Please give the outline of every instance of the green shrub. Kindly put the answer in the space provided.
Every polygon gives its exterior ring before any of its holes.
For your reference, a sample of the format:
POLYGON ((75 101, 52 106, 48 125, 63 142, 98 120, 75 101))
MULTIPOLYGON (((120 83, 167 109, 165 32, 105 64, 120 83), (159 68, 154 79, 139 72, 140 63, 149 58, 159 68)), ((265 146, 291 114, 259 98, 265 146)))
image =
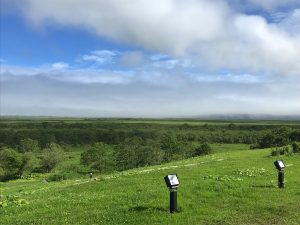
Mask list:
POLYGON ((63 161, 64 157, 64 152, 62 148, 58 144, 54 143, 50 143, 43 151, 42 162, 42 166, 45 171, 48 172, 50 171, 61 162, 63 161))
POLYGON ((271 152, 271 156, 279 156, 280 154, 279 150, 277 149, 272 149, 271 152))
POLYGON ((36 152, 40 151, 39 144, 37 140, 29 139, 31 138, 27 138, 22 140, 21 140, 19 145, 18 146, 18 151, 23 153, 28 152, 36 152))
POLYGON ((202 144, 194 150, 194 156, 205 155, 210 154, 214 151, 213 150, 209 144, 205 143, 203 144, 202 144))
POLYGON ((295 142, 293 143, 292 143, 291 147, 292 145, 292 148, 293 152, 296 153, 300 153, 300 146, 295 142))
POLYGON ((22 164, 21 164, 19 169, 19 173, 21 177, 25 176, 29 174, 36 168, 39 166, 39 162, 34 153, 30 152, 24 152, 26 153, 22 154, 22 164))
POLYGON ((86 151, 81 154, 81 163, 88 166, 101 172, 110 172, 114 170, 115 168, 116 162, 113 148, 109 145, 101 142, 97 142, 99 143, 96 143, 92 146, 86 151))
POLYGON ((288 127, 282 126, 284 127, 277 128, 273 130, 262 136, 262 138, 258 141, 259 147, 260 148, 261 148, 280 147, 288 145, 290 142, 290 136, 292 132, 292 129, 288 127))
POLYGON ((56 174, 49 175, 46 179, 46 181, 50 182, 53 181, 61 181, 73 178, 73 176, 72 176, 68 173, 54 173, 56 174))
POLYGON ((50 182, 53 181, 60 181, 74 179, 81 177, 79 176, 84 176, 81 174, 86 174, 91 171, 82 172, 80 173, 76 171, 75 166, 73 172, 72 170, 66 171, 62 170, 50 175, 46 177, 46 181, 50 182))
POLYGON ((19 175, 19 171, 22 164, 22 155, 13 149, 9 148, 4 148, 4 149, 0 151, 0 176, 0 181, 4 181, 17 178, 19 175))
POLYGON ((274 149, 271 150, 271 156, 274 156, 285 155, 289 156, 293 154, 293 150, 288 146, 283 146, 285 147, 278 147, 274 149))
POLYGON ((261 146, 257 143, 254 143, 250 145, 250 149, 259 149, 260 147, 261 146))
POLYGON ((23 206, 29 204, 29 201, 26 200, 19 197, 20 196, 13 195, 9 195, 7 196, 1 196, 0 201, 0 208, 4 207, 13 206, 13 205, 18 206, 23 206))

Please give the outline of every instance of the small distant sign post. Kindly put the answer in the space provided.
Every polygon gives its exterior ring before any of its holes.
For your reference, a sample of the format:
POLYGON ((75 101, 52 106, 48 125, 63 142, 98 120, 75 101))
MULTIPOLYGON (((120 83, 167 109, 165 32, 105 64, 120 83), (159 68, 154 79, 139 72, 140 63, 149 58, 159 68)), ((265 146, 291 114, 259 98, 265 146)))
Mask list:
POLYGON ((179 180, 177 176, 177 174, 171 174, 164 177, 166 184, 169 189, 170 193, 170 213, 174 213, 178 211, 177 208, 177 193, 179 185, 179 180))
POLYGON ((284 171, 285 165, 283 161, 281 160, 276 160, 274 163, 274 164, 278 171, 278 188, 284 188, 284 171))

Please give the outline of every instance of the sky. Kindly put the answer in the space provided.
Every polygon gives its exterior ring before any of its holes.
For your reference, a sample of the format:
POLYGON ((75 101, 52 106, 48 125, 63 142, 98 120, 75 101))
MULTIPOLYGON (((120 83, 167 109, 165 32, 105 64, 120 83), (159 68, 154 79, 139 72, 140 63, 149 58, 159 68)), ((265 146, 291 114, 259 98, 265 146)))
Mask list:
POLYGON ((196 117, 204 115, 245 114, 300 115, 300 0, 294 0, 143 0, 0 0, 1 5, 0 60, 0 115, 47 116, 103 117, 196 117))

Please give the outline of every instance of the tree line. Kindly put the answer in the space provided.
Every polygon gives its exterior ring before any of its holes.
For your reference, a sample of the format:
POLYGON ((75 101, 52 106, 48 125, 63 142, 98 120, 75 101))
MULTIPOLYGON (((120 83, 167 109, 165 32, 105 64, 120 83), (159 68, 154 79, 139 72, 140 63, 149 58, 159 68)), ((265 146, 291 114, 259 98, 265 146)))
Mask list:
POLYGON ((131 124, 111 122, 101 122, 89 123, 83 122, 69 123, 63 122, 25 122, 12 122, 0 122, 0 145, 15 148, 20 144, 22 140, 29 138, 38 141, 40 148, 45 148, 47 144, 54 142, 62 145, 70 145, 74 146, 83 145, 90 145, 99 142, 115 145, 119 144, 132 137, 138 137, 144 140, 150 140, 159 142, 161 137, 166 133, 173 133, 177 139, 189 141, 193 141, 213 143, 237 143, 250 144, 255 148, 262 148, 269 147, 290 141, 300 141, 300 129, 298 126, 260 125, 238 125, 230 123, 227 125, 214 125, 208 124, 193 126, 186 123, 178 125, 152 124, 131 124), (284 138, 280 140, 280 136, 284 136, 284 138))
POLYGON ((230 124, 226 125, 211 125, 191 126, 187 124, 175 125, 151 124, 124 124, 110 123, 106 121, 101 123, 53 123, 20 123, 0 123, 0 181, 23 177, 33 172, 49 172, 65 159, 65 150, 70 146, 82 146, 84 150, 81 155, 81 164, 91 170, 102 173, 125 170, 133 168, 157 164, 211 153, 212 149, 208 143, 241 143, 250 144, 250 149, 275 148, 273 155, 287 153, 286 146, 290 145, 293 152, 300 151, 297 143, 300 139, 300 131, 297 126, 262 126, 249 125, 251 126, 230 124))
MULTIPOLYGON (((91 170, 103 173, 114 171, 120 171, 145 166, 160 164, 162 163, 211 153, 212 149, 207 143, 199 144, 194 144, 190 142, 179 140, 173 134, 169 133, 164 135, 159 142, 148 140, 144 140, 139 137, 126 138, 123 142, 116 145, 111 145, 101 142, 97 142, 85 148, 87 148, 81 155, 81 164, 90 168, 91 170)), ((4 181, 12 179, 20 178, 33 172, 38 172, 45 173, 49 172, 64 160, 65 155, 63 147, 58 144, 52 142, 46 145, 44 149, 40 148, 37 140, 25 139, 20 142, 16 149, 5 147, 0 147, 0 181, 4 181)))

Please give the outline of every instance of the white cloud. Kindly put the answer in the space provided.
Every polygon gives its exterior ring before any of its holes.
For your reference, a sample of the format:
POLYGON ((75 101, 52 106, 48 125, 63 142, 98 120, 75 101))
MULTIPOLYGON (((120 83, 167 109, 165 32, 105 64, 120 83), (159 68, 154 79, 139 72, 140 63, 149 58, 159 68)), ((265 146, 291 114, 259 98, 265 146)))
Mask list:
POLYGON ((0 75, 5 74, 10 74, 14 76, 33 76, 42 72, 45 69, 37 68, 29 68, 17 66, 13 66, 4 64, 2 64, 0 68, 0 75))
POLYGON ((249 74, 233 74, 213 75, 203 75, 199 76, 199 74, 188 74, 190 77, 192 79, 199 82, 207 82, 211 83, 216 82, 233 83, 242 84, 255 84, 255 83, 259 85, 260 84, 266 82, 266 80, 261 77, 249 74))
POLYGON ((154 61, 158 61, 163 60, 170 58, 171 57, 165 54, 154 54, 150 56, 150 60, 154 61))
POLYGON ((40 24, 51 20, 60 24, 75 25, 82 26, 95 32, 99 35, 109 37, 119 41, 123 41, 144 47, 149 49, 162 50, 176 54, 180 54, 186 51, 194 41, 201 40, 209 40, 219 35, 222 31, 223 22, 227 15, 227 8, 225 4, 219 1, 213 3, 207 0, 197 1, 193 0, 183 1, 166 0, 164 1, 156 0, 134 1, 126 4, 118 0, 112 0, 108 1, 104 0, 97 1, 93 0, 86 1, 76 0, 70 1, 48 0, 44 1, 28 0, 24 12, 33 24, 40 24), (209 21, 209 26, 206 25, 209 21))
POLYGON ((123 65, 128 66, 132 66, 137 67, 141 66, 148 61, 145 55, 140 51, 128 51, 123 53, 122 52, 120 59, 120 63, 123 65))
POLYGON ((3 79, 7 81, 11 80, 15 80, 16 78, 21 79, 25 77, 38 77, 41 79, 46 79, 58 81, 64 83, 71 83, 86 84, 90 83, 109 84, 125 84, 130 83, 134 72, 130 71, 104 70, 84 68, 78 69, 72 69, 58 63, 58 65, 50 67, 29 68, 19 67, 15 67, 3 65, 3 70, 1 70, 0 75, 2 75, 3 79))
POLYGON ((48 78, 64 82, 68 82, 82 84, 93 84, 91 83, 100 84, 106 84, 110 85, 121 84, 119 85, 130 83, 132 78, 132 73, 130 72, 116 71, 105 71, 89 69, 77 69, 79 70, 68 71, 63 74, 51 74, 48 78))
POLYGON ((156 68, 163 69, 171 70, 181 68, 192 68, 193 66, 190 60, 186 59, 180 59, 170 58, 168 59, 161 60, 157 61, 154 61, 152 64, 152 66, 156 68))
POLYGON ((3 115, 9 114, 30 115, 83 116, 104 116, 109 117, 116 116, 135 117, 194 116, 206 114, 244 113, 275 114, 300 114, 300 109, 299 101, 300 97, 300 86, 294 85, 300 82, 299 78, 282 79, 250 81, 256 77, 248 74, 239 76, 225 75, 218 75, 214 80, 209 76, 193 74, 194 75, 162 73, 146 74, 127 73, 120 71, 66 70, 27 76, 18 74, 17 79, 13 73, 2 73, 2 99, 1 106, 3 115))
MULTIPOLYGON (((177 57, 183 57, 192 59, 193 63, 215 70, 226 69, 243 69, 250 72, 261 72, 288 75, 300 75, 300 69, 298 61, 300 57, 300 36, 292 30, 298 26, 270 24, 260 16, 251 16, 236 12, 226 1, 192 0, 183 1, 173 0, 150 0, 125 2, 118 0, 90 0, 86 1, 78 0, 67 1, 53 0, 25 0, 24 13, 32 24, 46 25, 49 21, 63 25, 78 26, 104 37, 138 46, 145 49, 177 57)), ((83 56, 81 60, 92 61, 102 64, 112 62, 115 56, 108 52, 95 52, 83 56)), ((283 2, 274 0, 260 1, 253 0, 246 3, 267 8, 280 6, 283 2)), ((291 5, 296 1, 290 0, 291 5)))
POLYGON ((194 67, 194 66, 191 61, 188 57, 182 58, 174 58, 170 56, 162 54, 154 54, 149 56, 149 60, 150 60, 149 64, 154 68, 163 70, 165 69, 170 70, 183 68, 181 69, 190 69, 194 67))
POLYGON ((52 63, 52 68, 55 69, 59 70, 63 69, 67 69, 69 66, 69 64, 67 63, 62 62, 58 62, 53 64, 52 63))
POLYGON ((81 56, 79 60, 85 61, 89 61, 94 62, 98 64, 110 64, 115 62, 115 57, 119 56, 120 54, 120 52, 119 51, 103 50, 97 50, 90 52, 90 54, 86 54, 81 56))

